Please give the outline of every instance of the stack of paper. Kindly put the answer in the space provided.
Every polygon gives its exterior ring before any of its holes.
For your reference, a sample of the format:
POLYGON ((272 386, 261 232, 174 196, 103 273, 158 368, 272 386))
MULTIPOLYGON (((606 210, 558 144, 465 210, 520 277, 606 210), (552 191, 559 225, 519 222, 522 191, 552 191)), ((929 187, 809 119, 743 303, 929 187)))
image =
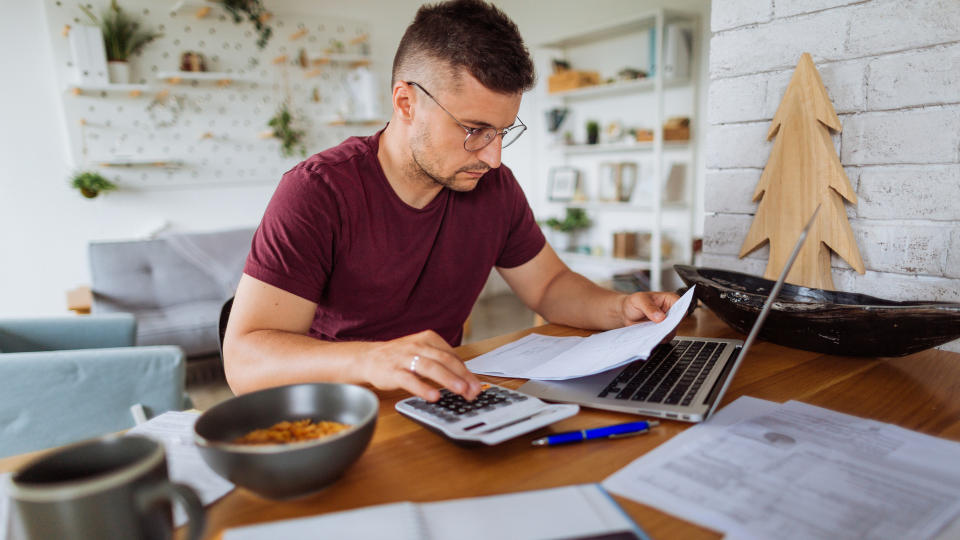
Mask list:
POLYGON ((588 376, 621 366, 635 360, 648 358, 654 348, 675 329, 685 315, 694 295, 693 286, 669 310, 665 319, 658 323, 647 321, 630 326, 595 334, 588 337, 558 337, 533 334, 465 362, 469 370, 478 374, 544 380, 562 380, 588 376))
POLYGON ((690 428, 606 479, 602 485, 610 491, 660 509, 703 526, 726 533, 728 538, 826 539, 933 538, 942 532, 960 513, 960 444, 871 420, 867 420, 794 401, 782 405, 743 396, 703 424, 690 428))

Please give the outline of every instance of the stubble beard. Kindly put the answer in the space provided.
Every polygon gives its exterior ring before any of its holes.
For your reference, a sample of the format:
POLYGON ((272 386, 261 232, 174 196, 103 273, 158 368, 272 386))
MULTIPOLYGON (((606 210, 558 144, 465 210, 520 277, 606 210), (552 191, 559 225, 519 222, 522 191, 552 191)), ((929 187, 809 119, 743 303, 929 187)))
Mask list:
POLYGON ((411 153, 412 161, 410 167, 412 175, 421 179, 426 182, 460 192, 466 192, 471 191, 478 185, 478 181, 472 182, 468 185, 457 184, 456 175, 461 172, 486 172, 491 168, 481 161, 459 169, 450 176, 442 176, 435 172, 437 168, 427 157, 431 151, 430 137, 428 133, 422 131, 411 140, 411 153))

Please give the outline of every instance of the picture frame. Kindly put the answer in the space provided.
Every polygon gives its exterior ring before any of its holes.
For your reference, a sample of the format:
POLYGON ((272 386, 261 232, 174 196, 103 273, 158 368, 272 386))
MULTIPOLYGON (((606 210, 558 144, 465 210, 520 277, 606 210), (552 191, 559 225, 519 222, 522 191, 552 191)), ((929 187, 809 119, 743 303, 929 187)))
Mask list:
POLYGON ((579 171, 572 167, 554 167, 550 169, 549 178, 549 187, 548 196, 551 201, 567 202, 573 200, 579 184, 579 171))
POLYGON ((611 162, 601 162, 598 167, 597 200, 607 202, 614 202, 618 200, 619 170, 620 170, 619 163, 611 162))

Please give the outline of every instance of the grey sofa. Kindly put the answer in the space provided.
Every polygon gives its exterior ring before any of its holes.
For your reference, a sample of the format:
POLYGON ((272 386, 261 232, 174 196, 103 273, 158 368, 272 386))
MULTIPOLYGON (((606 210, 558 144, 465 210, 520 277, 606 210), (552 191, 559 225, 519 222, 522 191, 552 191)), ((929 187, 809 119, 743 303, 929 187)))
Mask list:
POLYGON ((189 406, 184 394, 185 356, 180 348, 173 346, 133 347, 136 323, 130 314, 111 315, 28 319, 0 319, 0 457, 61 445, 125 429, 135 425, 131 406, 141 405, 149 416, 189 406))
POLYGON ((137 345, 179 345, 189 357, 215 355, 218 350, 218 319, 222 304, 233 295, 249 250, 254 228, 244 228, 202 233, 173 234, 150 239, 102 242, 94 242, 89 245, 93 313, 128 312, 136 317, 138 325, 136 340, 137 345))

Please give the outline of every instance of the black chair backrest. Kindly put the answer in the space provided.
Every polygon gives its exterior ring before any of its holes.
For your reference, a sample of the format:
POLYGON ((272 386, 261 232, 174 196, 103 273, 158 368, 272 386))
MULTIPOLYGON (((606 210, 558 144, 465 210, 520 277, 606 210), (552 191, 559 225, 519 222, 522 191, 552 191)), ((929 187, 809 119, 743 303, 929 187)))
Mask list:
POLYGON ((221 308, 219 320, 218 331, 219 338, 218 345, 221 360, 222 362, 224 357, 223 352, 223 345, 225 333, 231 310, 234 299, 234 297, 231 297, 225 302, 221 308))

